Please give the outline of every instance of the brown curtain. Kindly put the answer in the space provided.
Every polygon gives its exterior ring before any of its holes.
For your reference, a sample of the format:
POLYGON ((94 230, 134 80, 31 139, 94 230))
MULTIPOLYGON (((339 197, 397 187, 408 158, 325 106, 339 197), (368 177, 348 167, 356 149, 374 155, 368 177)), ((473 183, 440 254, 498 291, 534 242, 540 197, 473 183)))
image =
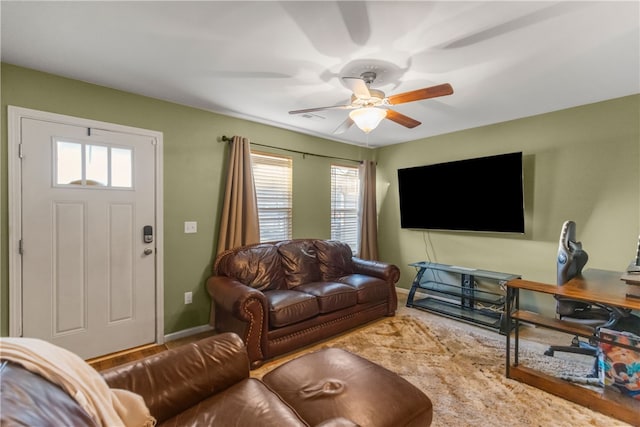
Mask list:
POLYGON ((228 249, 249 244, 258 243, 260 239, 259 223, 257 201, 250 154, 250 141, 246 138, 234 136, 230 144, 230 153, 225 193, 219 231, 218 254, 228 249))
POLYGON ((378 260, 377 227, 376 188, 376 165, 375 161, 364 161, 360 166, 361 191, 360 210, 359 248, 358 257, 363 259, 374 260, 378 260))

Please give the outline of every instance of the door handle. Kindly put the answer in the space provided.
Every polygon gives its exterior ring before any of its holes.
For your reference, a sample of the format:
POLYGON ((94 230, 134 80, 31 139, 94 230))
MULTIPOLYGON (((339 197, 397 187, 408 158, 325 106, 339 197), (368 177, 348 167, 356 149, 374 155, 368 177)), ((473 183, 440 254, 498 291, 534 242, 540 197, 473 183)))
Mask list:
POLYGON ((144 254, 147 255, 151 255, 153 253, 153 249, 149 248, 145 248, 144 250, 144 254))

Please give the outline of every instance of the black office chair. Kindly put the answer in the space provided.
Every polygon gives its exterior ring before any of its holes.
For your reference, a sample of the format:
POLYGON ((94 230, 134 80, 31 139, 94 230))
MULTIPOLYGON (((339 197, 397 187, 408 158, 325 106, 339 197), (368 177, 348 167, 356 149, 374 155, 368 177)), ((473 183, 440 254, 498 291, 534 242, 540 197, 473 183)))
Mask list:
MULTIPOLYGON (((618 330, 624 330, 637 332, 640 325, 640 319, 636 316, 631 314, 631 310, 576 300, 561 296, 556 296, 556 309, 559 319, 593 327, 593 337, 597 336, 599 328, 606 328, 618 330)), ((565 221, 560 235, 557 262, 557 285, 561 286, 573 278, 581 275, 583 268, 588 260, 588 254, 582 248, 582 243, 576 240, 576 224, 572 221, 565 221)), ((586 342, 581 340, 575 335, 570 346, 550 346, 544 354, 552 357, 556 351, 597 356, 597 340, 590 340, 586 342)), ((598 365, 596 359, 593 371, 590 376, 598 377, 598 365)))

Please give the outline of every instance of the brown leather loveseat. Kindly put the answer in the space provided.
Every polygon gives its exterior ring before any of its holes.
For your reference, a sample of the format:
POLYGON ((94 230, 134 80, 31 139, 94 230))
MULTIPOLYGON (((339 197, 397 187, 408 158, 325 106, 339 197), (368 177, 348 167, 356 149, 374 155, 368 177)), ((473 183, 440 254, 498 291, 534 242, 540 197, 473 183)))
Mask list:
POLYGON ((258 367, 266 360, 329 337, 383 316, 394 316, 397 306, 396 283, 401 275, 398 267, 387 263, 364 260, 353 256, 350 246, 339 241, 312 239, 298 239, 250 245, 226 251, 218 255, 214 263, 214 275, 208 279, 206 286, 212 301, 211 323, 218 332, 234 332, 241 336, 247 347, 252 369, 258 367))

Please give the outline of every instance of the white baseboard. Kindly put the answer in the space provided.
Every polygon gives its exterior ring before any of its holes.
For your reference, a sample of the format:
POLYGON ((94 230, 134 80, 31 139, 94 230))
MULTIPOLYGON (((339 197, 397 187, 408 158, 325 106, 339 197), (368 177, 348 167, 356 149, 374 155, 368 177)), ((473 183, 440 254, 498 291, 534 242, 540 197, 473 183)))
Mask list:
POLYGON ((176 332, 168 334, 163 337, 165 342, 183 338, 200 333, 215 330, 210 325, 206 324, 186 329, 176 332))

